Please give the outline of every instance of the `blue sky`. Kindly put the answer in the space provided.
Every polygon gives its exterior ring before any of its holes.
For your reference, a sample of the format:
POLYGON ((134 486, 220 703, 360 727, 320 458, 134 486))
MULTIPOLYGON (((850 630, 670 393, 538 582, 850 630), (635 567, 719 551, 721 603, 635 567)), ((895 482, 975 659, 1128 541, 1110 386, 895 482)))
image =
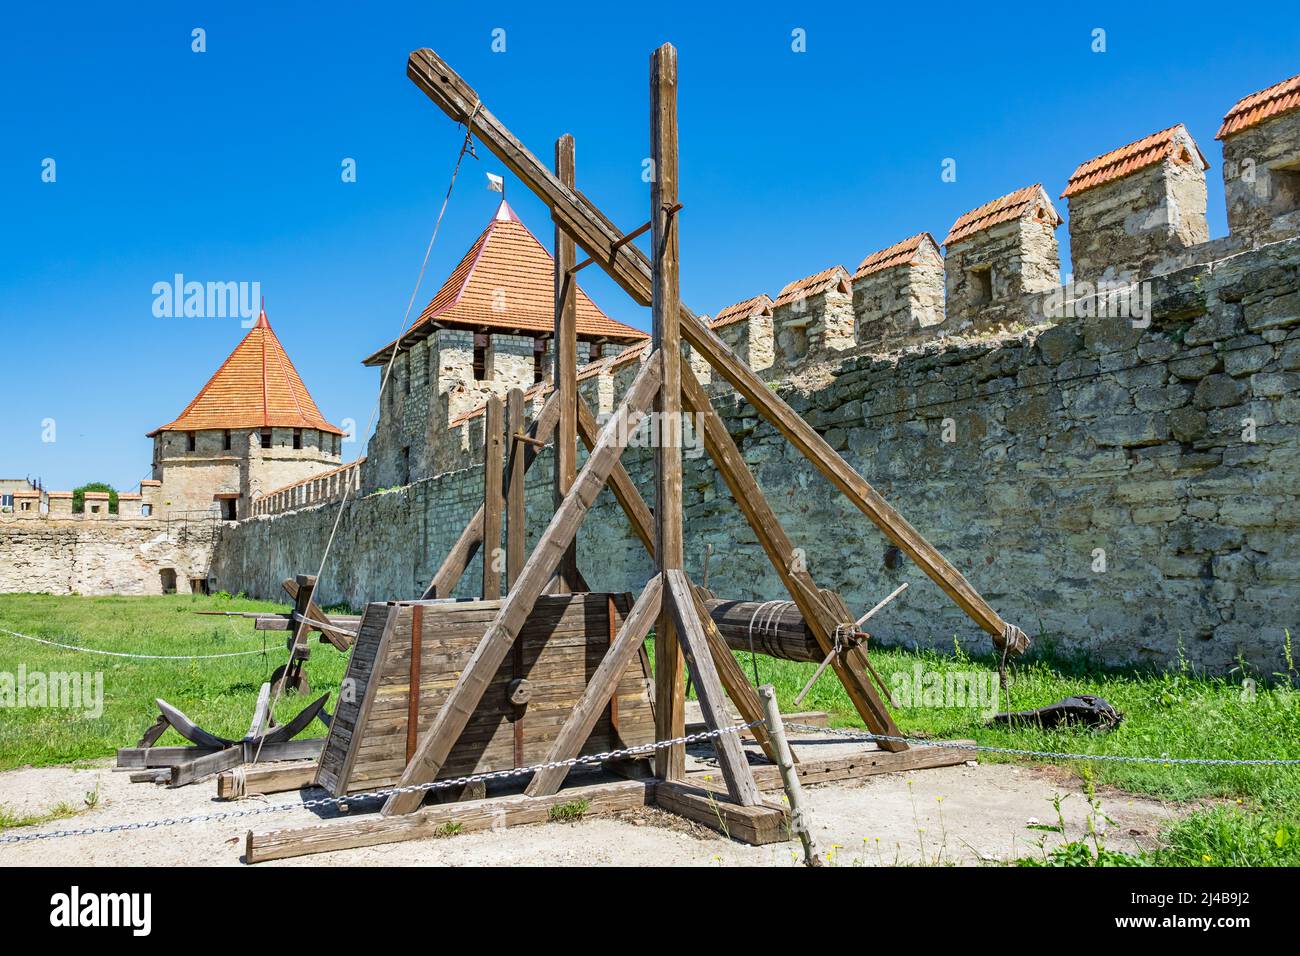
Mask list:
MULTIPOLYGON (((192 280, 260 282, 271 320, 328 419, 368 421, 378 380, 359 360, 396 335, 462 134, 405 77, 406 54, 421 45, 438 49, 533 152, 549 160, 558 134, 576 135, 579 186, 626 230, 646 219, 648 53, 666 39, 679 47, 684 300, 704 313, 839 262, 851 269, 868 253, 924 228, 940 239, 955 216, 999 194, 1041 180, 1055 198, 1078 162, 1176 122, 1185 122, 1209 159, 1211 234, 1225 232, 1216 124, 1235 99, 1300 72, 1300 17, 1266 16, 1219 5, 1078 4, 1071 10, 950 3, 888 6, 750 3, 728 12, 715 5, 570 4, 147 3, 10 5, 0 21, 0 329, 0 477, 38 476, 53 489, 101 479, 127 489, 149 473, 150 445, 143 433, 174 418, 245 332, 236 318, 155 318, 152 286, 179 273, 192 280), (206 30, 206 53, 190 50, 195 27, 206 30), (356 160, 357 182, 342 182, 343 159, 356 160), (940 180, 945 158, 956 159, 956 182, 940 180), (44 159, 55 159, 56 182, 41 182, 44 159), (794 29, 806 31, 806 53, 791 50, 794 29), (56 421, 56 442, 42 442, 42 421, 56 421), (1091 52, 1096 28, 1105 29, 1106 52, 1091 52), (497 28, 505 30, 505 53, 491 50, 497 28)), ((484 149, 463 170, 416 307, 426 302, 495 208, 482 173, 504 168, 484 149)), ((645 328, 649 317, 593 268, 582 273, 588 292, 614 317, 645 328)), ((526 223, 549 244, 549 219, 540 203, 512 182, 509 199, 526 223)))

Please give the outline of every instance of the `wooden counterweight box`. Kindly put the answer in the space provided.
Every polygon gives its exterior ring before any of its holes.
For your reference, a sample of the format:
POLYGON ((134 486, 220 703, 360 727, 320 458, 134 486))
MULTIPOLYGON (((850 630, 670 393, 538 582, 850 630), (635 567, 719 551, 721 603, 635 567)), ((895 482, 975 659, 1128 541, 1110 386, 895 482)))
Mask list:
MULTIPOLYGON (((337 796, 394 786, 501 606, 501 600, 442 600, 369 604, 364 612, 316 775, 315 783, 337 796)), ((585 593, 541 596, 437 778, 448 779, 540 763, 606 653, 632 602, 629 594, 585 593)), ((647 657, 643 654, 630 663, 613 698, 581 752, 588 754, 653 742, 654 728, 647 657)))

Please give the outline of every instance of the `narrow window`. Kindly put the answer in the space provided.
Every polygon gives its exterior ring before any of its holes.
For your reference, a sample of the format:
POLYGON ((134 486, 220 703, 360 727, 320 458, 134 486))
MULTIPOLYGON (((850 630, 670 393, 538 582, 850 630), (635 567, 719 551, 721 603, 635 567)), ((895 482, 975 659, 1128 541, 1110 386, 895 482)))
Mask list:
POLYGON ((293 429, 292 446, 295 450, 299 450, 303 447, 302 442, 302 429, 298 428, 293 429))
POLYGON ((141 509, 141 513, 142 517, 148 517, 152 516, 152 504, 142 504, 141 509))
POLYGON ((402 448, 402 479, 401 484, 405 485, 410 483, 410 446, 402 448))
POLYGON ((589 347, 589 355, 588 362, 594 362, 600 360, 603 356, 603 343, 599 342, 592 342, 589 347))
POLYGON ((186 450, 192 452, 196 450, 196 433, 192 431, 186 433, 186 450))
POLYGON ((223 430, 223 450, 229 451, 232 447, 232 435, 230 430, 228 429, 223 430))
POLYGON ((476 381, 486 381, 492 379, 492 358, 490 344, 490 336, 485 333, 474 333, 473 360, 473 376, 476 381))
POLYGON ((232 521, 236 520, 237 516, 236 499, 232 498, 221 498, 220 501, 221 515, 223 520, 232 521))
POLYGON ((534 384, 544 381, 549 370, 549 340, 545 338, 533 338, 533 380, 534 384))
POLYGON ((263 428, 260 433, 260 444, 262 449, 270 449, 272 442, 272 430, 268 428, 263 428))
POLYGON ((975 304, 986 304, 992 301, 993 295, 993 276, 991 266, 972 269, 970 274, 973 287, 973 300, 975 304))

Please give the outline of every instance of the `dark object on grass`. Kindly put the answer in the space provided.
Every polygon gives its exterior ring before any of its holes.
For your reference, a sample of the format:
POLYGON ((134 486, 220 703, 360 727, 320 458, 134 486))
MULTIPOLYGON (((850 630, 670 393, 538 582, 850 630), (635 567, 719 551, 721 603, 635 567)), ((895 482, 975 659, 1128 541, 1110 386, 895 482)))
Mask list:
POLYGON ((992 718, 996 722, 1010 724, 1037 724, 1046 730, 1074 723, 1106 729, 1112 729, 1122 721, 1123 715, 1103 698, 1090 695, 1070 696, 1056 703, 1036 710, 998 713, 992 718))

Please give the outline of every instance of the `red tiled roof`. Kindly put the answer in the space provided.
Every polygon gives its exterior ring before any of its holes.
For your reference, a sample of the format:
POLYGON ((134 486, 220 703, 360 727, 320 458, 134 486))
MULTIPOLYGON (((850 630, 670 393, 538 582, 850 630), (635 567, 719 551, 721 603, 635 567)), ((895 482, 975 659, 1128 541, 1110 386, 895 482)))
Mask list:
POLYGON ((1182 124, 1177 124, 1080 164, 1071 176, 1061 197, 1065 198, 1116 180, 1169 159, 1180 162, 1186 144, 1190 144, 1204 169, 1209 168, 1209 164, 1182 124))
POLYGON ((949 246, 968 238, 978 232, 999 224, 1016 220, 1039 210, 1050 214, 1050 221, 1054 227, 1064 221, 1056 212, 1041 184, 1034 184, 993 200, 959 217, 953 224, 943 244, 949 246))
POLYGON ((938 253, 937 245, 929 232, 922 232, 866 257, 859 266, 853 277, 855 279, 899 265, 911 263, 923 244, 928 241, 938 253))
MULTIPOLYGON (((502 332, 549 333, 554 330, 554 266, 552 257, 503 199, 496 213, 428 305, 398 341, 405 347, 428 336, 438 326, 498 330, 502 332)), ((580 338, 635 342, 647 334, 607 317, 579 287, 576 291, 577 332, 580 338)), ((392 343, 365 359, 363 364, 376 365, 386 363, 392 343)))
POLYGON ((731 305, 719 311, 717 315, 709 324, 714 329, 764 313, 770 314, 773 307, 773 302, 767 294, 761 294, 731 305))
POLYGON ((1215 138, 1221 140, 1281 114, 1300 108, 1300 74, 1240 99, 1227 113, 1215 138))
POLYGON ((176 420, 147 433, 152 437, 163 431, 194 431, 206 429, 289 427, 313 429, 341 435, 342 431, 324 419, 269 323, 264 308, 255 325, 176 420))
POLYGON ((773 305, 777 307, 785 305, 799 298, 803 298, 822 293, 842 284, 847 288, 849 276, 843 266, 837 265, 810 276, 789 283, 781 289, 773 305))
POLYGON ((360 467, 366 460, 367 456, 361 456, 353 460, 331 469, 313 474, 308 477, 292 483, 274 488, 261 494, 258 501, 289 490, 351 469, 360 467))

